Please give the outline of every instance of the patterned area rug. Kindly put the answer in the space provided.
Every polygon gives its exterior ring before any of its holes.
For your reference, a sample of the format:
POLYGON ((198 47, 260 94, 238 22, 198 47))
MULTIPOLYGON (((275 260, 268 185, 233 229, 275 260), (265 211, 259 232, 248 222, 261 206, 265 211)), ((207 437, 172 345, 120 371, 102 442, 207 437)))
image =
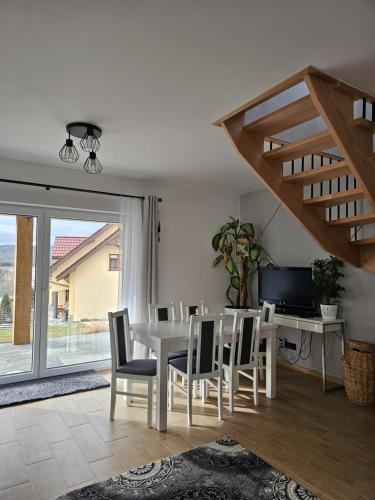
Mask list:
POLYGON ((203 500, 318 500, 303 488, 247 450, 230 437, 223 437, 216 441, 175 456, 166 458, 113 477, 109 479, 71 492, 58 498, 58 500, 131 500, 136 499, 203 500))
POLYGON ((109 382, 93 370, 89 370, 82 372, 64 375, 60 375, 36 380, 21 382, 0 386, 0 408, 22 403, 50 398, 63 395, 84 391, 92 390, 110 386, 109 382))

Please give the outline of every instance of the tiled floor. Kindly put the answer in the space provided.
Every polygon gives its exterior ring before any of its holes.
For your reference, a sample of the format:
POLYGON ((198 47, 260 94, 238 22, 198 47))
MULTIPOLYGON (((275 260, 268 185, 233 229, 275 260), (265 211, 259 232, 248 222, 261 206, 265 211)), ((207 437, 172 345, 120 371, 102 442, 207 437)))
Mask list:
MULTIPOLYGON (((47 338, 47 348, 48 352, 47 363, 47 368, 71 365, 80 363, 110 359, 110 347, 109 332, 99 332, 82 335, 70 335, 54 338, 47 338)), ((0 354, 1 360, 0 371, 0 375, 26 372, 31 370, 32 354, 33 344, 16 345, 9 343, 0 343, 0 354)))
POLYGON ((176 393, 176 409, 169 413, 169 432, 161 433, 146 427, 146 410, 143 402, 126 407, 119 396, 115 422, 109 422, 109 388, 62 397, 0 410, 0 500, 27 500, 52 499, 66 491, 100 480, 161 457, 181 452, 225 434, 234 436, 245 446, 311 490, 323 499, 346 500, 374 500, 375 476, 374 468, 375 416, 374 410, 352 406, 347 400, 343 390, 322 395, 319 379, 280 366, 278 373, 278 398, 271 401, 261 394, 259 407, 254 408, 248 388, 243 386, 237 399, 236 412, 232 415, 225 411, 225 421, 219 422, 216 416, 215 395, 204 407, 198 399, 194 401, 193 428, 186 425, 185 400, 176 393))

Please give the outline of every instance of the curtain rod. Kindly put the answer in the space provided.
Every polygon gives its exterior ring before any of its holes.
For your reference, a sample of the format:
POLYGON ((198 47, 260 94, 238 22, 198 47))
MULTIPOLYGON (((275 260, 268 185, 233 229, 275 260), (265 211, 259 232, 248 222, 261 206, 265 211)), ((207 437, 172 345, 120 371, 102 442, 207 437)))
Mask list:
MULTIPOLYGON (((139 199, 144 200, 145 198, 144 196, 130 195, 97 190, 92 190, 80 188, 71 187, 40 183, 24 181, 13 180, 9 179, 0 178, 0 182, 21 185, 39 187, 46 189, 47 191, 51 189, 67 190, 68 191, 81 192, 93 194, 97 194, 109 196, 119 197, 123 197, 139 199)), ((158 198, 158 202, 162 202, 162 198, 158 198)))

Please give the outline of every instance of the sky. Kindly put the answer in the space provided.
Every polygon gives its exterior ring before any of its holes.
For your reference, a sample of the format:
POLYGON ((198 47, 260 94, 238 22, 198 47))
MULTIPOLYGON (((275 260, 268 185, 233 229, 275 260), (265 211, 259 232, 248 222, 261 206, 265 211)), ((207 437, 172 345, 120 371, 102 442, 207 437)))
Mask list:
MULTIPOLYGON (((89 236, 103 226, 103 222, 82 221, 67 219, 51 219, 51 248, 56 236, 89 236)), ((16 216, 10 215, 0 215, 0 245, 14 245, 16 241, 16 216)), ((35 239, 35 228, 34 230, 34 241, 35 239)))

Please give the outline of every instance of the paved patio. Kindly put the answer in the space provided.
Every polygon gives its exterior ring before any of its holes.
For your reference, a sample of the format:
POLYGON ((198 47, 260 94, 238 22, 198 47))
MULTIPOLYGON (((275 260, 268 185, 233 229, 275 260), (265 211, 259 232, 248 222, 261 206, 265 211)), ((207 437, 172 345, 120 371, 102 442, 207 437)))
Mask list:
MULTIPOLYGON (((110 359, 110 343, 109 332, 101 332, 68 336, 48 339, 47 348, 47 368, 66 366, 92 361, 96 361, 110 359)), ((31 370, 32 351, 32 344, 22 345, 14 345, 11 343, 0 343, 0 375, 21 373, 26 372, 31 370)))

